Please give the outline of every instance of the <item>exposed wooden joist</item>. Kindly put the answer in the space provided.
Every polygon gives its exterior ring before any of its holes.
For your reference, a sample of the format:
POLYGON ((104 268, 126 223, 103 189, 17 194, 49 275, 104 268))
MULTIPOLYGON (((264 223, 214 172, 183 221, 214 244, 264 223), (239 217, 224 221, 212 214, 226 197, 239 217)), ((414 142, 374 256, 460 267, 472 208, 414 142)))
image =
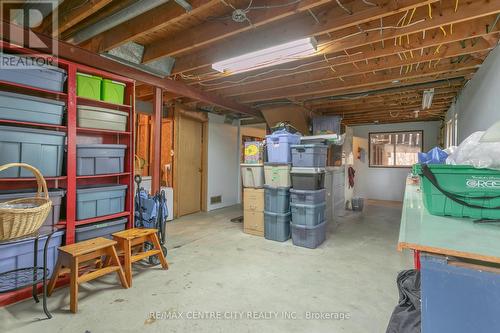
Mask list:
POLYGON ((440 81, 436 81, 436 78, 430 78, 426 77, 422 78, 405 80, 394 87, 389 86, 386 84, 375 84, 367 87, 347 89, 328 93, 328 94, 311 95, 301 99, 302 103, 307 106, 312 107, 326 103, 340 100, 341 98, 366 95, 370 96, 375 94, 384 96, 406 92, 409 90, 417 90, 433 88, 453 88, 460 89, 465 82, 464 75, 463 73, 451 73, 453 74, 439 75, 440 81))
MULTIPOLYGON (((155 76, 121 64, 105 58, 89 51, 58 40, 58 56, 61 58, 87 65, 103 70, 117 74, 126 76, 132 79, 158 87, 177 94, 206 102, 234 112, 251 115, 257 117, 262 117, 258 110, 240 104, 234 101, 212 94, 204 92, 189 86, 184 83, 166 78, 166 79, 159 78, 155 76)), ((10 31, 9 36, 2 36, 4 40, 8 41, 13 44, 28 47, 24 38, 25 32, 24 28, 2 21, 2 31, 10 31)), ((35 34, 40 40, 47 45, 53 42, 51 38, 42 34, 35 34)), ((36 52, 38 49, 33 48, 36 52)))
POLYGON ((258 82, 246 85, 242 87, 238 86, 216 91, 225 96, 233 96, 246 95, 250 93, 257 93, 263 91, 268 91, 279 87, 280 90, 289 87, 300 86, 311 83, 318 82, 324 83, 336 79, 340 79, 355 75, 373 73, 373 72, 400 68, 403 72, 412 71, 418 66, 427 66, 429 62, 441 61, 476 52, 488 52, 492 47, 484 41, 480 41, 473 46, 466 48, 462 48, 460 44, 456 43, 442 47, 436 53, 436 49, 429 49, 421 56, 417 52, 409 54, 400 57, 396 55, 388 56, 382 59, 343 65, 338 66, 334 69, 328 68, 293 76, 288 76, 273 80, 268 80, 265 82, 258 82))
POLYGON ((53 21, 54 17, 53 14, 49 14, 43 21, 41 25, 35 30, 45 34, 50 34, 55 37, 56 37, 78 23, 97 12, 113 1, 111 0, 92 0, 84 2, 80 0, 64 0, 58 7, 55 12, 57 15, 57 26, 53 31, 53 21))
MULTIPOLYGON (((469 39, 488 34, 485 27, 493 21, 494 17, 485 17, 480 19, 461 23, 454 26, 453 33, 445 36, 441 33, 435 35, 431 31, 426 34, 426 38, 422 40, 422 34, 414 34, 409 36, 410 44, 406 40, 403 45, 394 45, 393 41, 386 41, 383 49, 380 43, 374 49, 370 46, 364 46, 349 51, 350 57, 343 53, 336 56, 328 56, 328 62, 323 56, 317 60, 309 62, 304 61, 292 63, 286 66, 282 65, 273 67, 273 71, 267 74, 263 71, 240 74, 201 84, 206 91, 220 90, 225 88, 238 86, 247 89, 255 82, 259 82, 259 86, 269 80, 280 84, 278 80, 294 80, 299 74, 312 75, 321 70, 337 70, 337 66, 348 64, 356 65, 363 61, 375 60, 397 54, 418 55, 423 49, 427 54, 433 47, 433 51, 442 44, 437 55, 446 57, 452 54, 471 53, 487 48, 484 40, 479 42, 475 39, 473 44, 469 39), (290 68, 298 68, 291 72, 290 68)), ((500 26, 492 29, 487 36, 495 36, 500 30, 500 26)), ((487 45, 492 48, 491 43, 487 45)))
POLYGON ((438 74, 476 68, 481 62, 476 60, 472 60, 466 63, 454 64, 444 63, 432 63, 429 69, 428 65, 420 67, 420 68, 409 73, 400 74, 400 70, 393 70, 389 73, 376 72, 375 74, 367 75, 365 78, 363 75, 351 76, 345 78, 330 80, 326 83, 318 82, 282 89, 269 90, 265 92, 253 93, 241 96, 238 100, 244 103, 267 100, 271 100, 293 96, 296 97, 307 96, 313 94, 328 93, 333 91, 351 88, 358 88, 382 83, 389 84, 394 81, 400 81, 406 79, 416 78, 430 76, 434 76, 438 74))
POLYGON ((99 34, 88 41, 84 42, 80 46, 97 53, 107 51, 127 42, 135 39, 143 35, 162 28, 170 24, 174 24, 187 15, 193 15, 209 9, 215 5, 220 4, 219 0, 193 0, 189 2, 193 8, 191 12, 187 12, 184 8, 172 1, 166 3, 150 10, 136 17, 113 28, 99 34))
MULTIPOLYGON (((385 5, 377 7, 369 6, 360 1, 355 2, 356 8, 352 10, 352 16, 336 5, 325 6, 316 15, 321 23, 317 24, 313 17, 308 13, 301 14, 286 22, 279 22, 272 24, 264 29, 260 29, 242 34, 211 47, 206 48, 177 59, 174 69, 174 73, 180 73, 210 65, 214 62, 283 43, 288 41, 311 36, 320 35, 360 24, 405 11, 416 6, 436 2, 432 0, 422 1, 408 0, 386 1, 385 5)), ((159 55, 155 57, 144 58, 145 62, 157 59, 159 55)))
MULTIPOLYGON (((146 62, 166 56, 177 56, 178 54, 187 52, 197 48, 203 47, 229 37, 257 28, 274 21, 282 19, 300 12, 306 11, 313 8, 330 2, 332 0, 304 0, 291 5, 263 10, 251 10, 246 14, 251 23, 247 22, 236 22, 230 19, 222 21, 209 21, 201 26, 197 26, 187 29, 175 36, 166 38, 156 41, 152 44, 146 45, 144 58, 146 62)), ((260 1, 253 1, 252 6, 266 6, 266 2, 260 1)))

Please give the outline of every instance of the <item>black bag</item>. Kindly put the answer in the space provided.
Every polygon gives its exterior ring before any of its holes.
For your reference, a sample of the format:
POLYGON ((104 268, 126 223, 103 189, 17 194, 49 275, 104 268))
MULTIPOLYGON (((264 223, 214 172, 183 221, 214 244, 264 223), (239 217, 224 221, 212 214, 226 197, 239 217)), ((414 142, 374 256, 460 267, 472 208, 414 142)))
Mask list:
POLYGON ((399 303, 395 308, 390 319, 386 332, 387 333, 421 333, 421 307, 420 284, 420 271, 412 269, 400 272, 397 278, 397 284, 399 291, 399 303))

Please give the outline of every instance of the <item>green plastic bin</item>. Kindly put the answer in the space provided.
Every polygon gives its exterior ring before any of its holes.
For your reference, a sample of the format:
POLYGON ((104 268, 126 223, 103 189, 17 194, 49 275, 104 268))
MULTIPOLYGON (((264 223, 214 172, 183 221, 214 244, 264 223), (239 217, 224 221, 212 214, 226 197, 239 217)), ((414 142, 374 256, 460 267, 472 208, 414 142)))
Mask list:
POLYGON ((91 99, 100 100, 101 96, 101 90, 102 78, 97 76, 89 75, 90 74, 77 73, 77 96, 91 99))
POLYGON ((120 82, 114 81, 107 79, 103 79, 101 91, 101 99, 104 101, 116 104, 124 104, 124 100, 125 84, 120 82))
POLYGON ((426 166, 417 164, 413 167, 413 172, 421 177, 421 188, 423 195, 424 204, 430 213, 434 215, 460 217, 466 217, 478 219, 500 219, 500 170, 484 169, 478 169, 471 166, 459 165, 430 165, 426 166), (427 166, 428 172, 424 172, 427 166))

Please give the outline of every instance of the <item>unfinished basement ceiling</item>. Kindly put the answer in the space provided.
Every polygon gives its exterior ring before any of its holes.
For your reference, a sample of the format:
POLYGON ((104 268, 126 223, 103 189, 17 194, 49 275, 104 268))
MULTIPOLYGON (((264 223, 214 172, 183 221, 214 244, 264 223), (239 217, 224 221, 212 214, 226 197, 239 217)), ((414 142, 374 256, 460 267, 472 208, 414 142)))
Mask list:
MULTIPOLYGON (((300 105, 316 113, 343 115, 345 124, 359 124, 377 121, 381 123, 415 120, 437 120, 442 118, 459 91, 478 69, 489 52, 498 43, 500 28, 499 19, 500 1, 482 0, 430 0, 426 1, 404 0, 282 0, 278 1, 246 0, 189 0, 192 10, 188 12, 174 1, 170 1, 99 34, 79 45, 95 52, 103 52, 131 41, 145 47, 143 62, 147 63, 168 56, 175 58, 172 79, 179 80, 206 92, 219 95, 254 108, 286 103, 300 105), (315 37, 318 42, 317 53, 313 56, 238 74, 220 73, 211 69, 211 63, 305 37, 315 37), (422 110, 422 92, 434 88, 434 98, 430 108, 422 110)), ((73 35, 137 1, 94 0, 92 6, 82 5, 82 1, 65 0, 60 7, 66 24, 59 34, 60 38, 70 40, 73 35), (76 11, 81 15, 71 20, 76 11)), ((138 86, 137 97, 146 100, 152 97, 151 88, 138 86)), ((166 92, 165 99, 182 99, 182 96, 166 92)), ((196 101, 183 99, 184 103, 196 104, 196 101)))

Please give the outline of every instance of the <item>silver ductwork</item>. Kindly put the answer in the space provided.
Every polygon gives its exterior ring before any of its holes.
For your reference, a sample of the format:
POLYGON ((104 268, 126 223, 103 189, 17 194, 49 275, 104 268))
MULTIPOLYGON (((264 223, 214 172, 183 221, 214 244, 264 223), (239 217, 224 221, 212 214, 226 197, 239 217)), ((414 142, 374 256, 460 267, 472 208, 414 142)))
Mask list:
POLYGON ((76 44, 80 44, 103 32, 112 28, 135 17, 161 5, 168 2, 170 0, 140 0, 113 14, 86 28, 85 28, 78 32, 68 40, 71 43, 76 44))

